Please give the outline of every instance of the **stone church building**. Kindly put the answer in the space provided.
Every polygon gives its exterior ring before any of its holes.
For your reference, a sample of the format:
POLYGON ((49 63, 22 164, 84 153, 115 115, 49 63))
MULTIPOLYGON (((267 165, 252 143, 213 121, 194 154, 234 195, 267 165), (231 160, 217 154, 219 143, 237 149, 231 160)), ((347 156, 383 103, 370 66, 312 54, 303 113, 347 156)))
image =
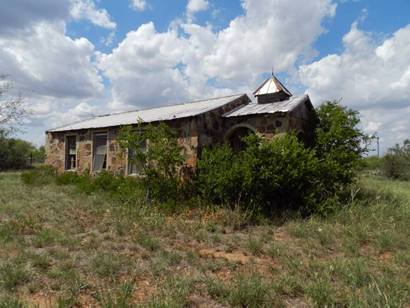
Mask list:
POLYGON ((169 125, 178 132, 178 142, 182 146, 186 160, 184 167, 194 169, 202 148, 218 144, 228 143, 236 150, 240 150, 243 146, 242 137, 252 133, 259 133, 267 138, 271 138, 289 132, 295 132, 299 138, 307 143, 311 142, 316 119, 316 114, 308 95, 293 96, 276 77, 272 76, 265 81, 254 93, 257 102, 253 102, 246 94, 235 95, 196 101, 188 103, 143 110, 133 111, 100 116, 46 131, 46 164, 56 167, 59 172, 69 171, 86 172, 92 173, 104 170, 119 174, 131 175, 138 172, 137 168, 127 161, 129 153, 121 149, 116 139, 117 134, 121 126, 134 125, 140 122, 153 124, 163 122, 169 125))

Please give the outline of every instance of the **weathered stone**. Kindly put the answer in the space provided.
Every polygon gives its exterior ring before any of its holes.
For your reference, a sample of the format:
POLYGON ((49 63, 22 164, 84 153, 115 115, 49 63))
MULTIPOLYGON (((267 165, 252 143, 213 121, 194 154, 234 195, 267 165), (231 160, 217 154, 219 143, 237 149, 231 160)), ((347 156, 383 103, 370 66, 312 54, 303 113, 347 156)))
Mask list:
MULTIPOLYGON (((192 175, 195 171, 199 155, 204 147, 230 142, 240 128, 245 128, 252 132, 259 132, 266 138, 272 139, 276 136, 293 130, 299 135, 304 137, 306 142, 310 142, 313 138, 313 132, 315 124, 312 111, 302 104, 289 113, 265 114, 257 114, 228 118, 221 117, 222 115, 249 102, 244 96, 218 109, 193 117, 170 120, 165 123, 178 132, 178 144, 183 148, 182 152, 186 158, 185 165, 180 171, 182 176, 192 175)), ((92 172, 93 148, 93 137, 96 132, 107 132, 107 170, 117 174, 127 174, 127 152, 121 148, 117 140, 118 128, 112 127, 104 129, 88 129, 77 131, 46 133, 46 164, 56 167, 60 173, 65 171, 66 148, 65 144, 66 136, 77 135, 77 171, 81 173, 92 172)))

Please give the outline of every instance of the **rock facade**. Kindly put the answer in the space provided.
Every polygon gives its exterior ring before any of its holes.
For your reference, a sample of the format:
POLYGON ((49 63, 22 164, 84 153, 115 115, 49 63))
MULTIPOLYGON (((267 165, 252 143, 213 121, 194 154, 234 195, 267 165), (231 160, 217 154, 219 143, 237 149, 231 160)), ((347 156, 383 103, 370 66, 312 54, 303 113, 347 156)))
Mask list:
MULTIPOLYGON (((215 110, 197 116, 177 119, 165 122, 178 132, 178 142, 183 149, 185 160, 185 168, 189 173, 194 171, 202 148, 227 142, 239 127, 245 127, 254 132, 258 132, 267 138, 272 138, 281 134, 293 131, 309 143, 313 137, 314 121, 314 111, 309 109, 304 103, 290 113, 249 115, 225 119, 222 115, 242 105, 249 103, 249 98, 245 95, 215 110)), ((119 145, 116 138, 120 127, 110 127, 103 129, 89 129, 76 131, 58 132, 47 132, 46 137, 46 164, 53 166, 60 172, 65 172, 66 136, 76 136, 76 172, 83 173, 93 173, 92 167, 93 147, 93 137, 95 133, 107 133, 107 157, 106 170, 115 174, 128 174, 127 161, 127 153, 119 145)))

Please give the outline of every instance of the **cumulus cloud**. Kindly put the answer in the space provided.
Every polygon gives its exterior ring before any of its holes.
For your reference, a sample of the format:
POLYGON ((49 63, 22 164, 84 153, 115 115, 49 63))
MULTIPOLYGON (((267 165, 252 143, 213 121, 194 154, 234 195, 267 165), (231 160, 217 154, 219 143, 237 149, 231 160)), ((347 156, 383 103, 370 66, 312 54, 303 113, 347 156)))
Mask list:
POLYGON ((84 97, 93 96, 102 92, 103 87, 101 78, 92 62, 94 47, 92 43, 84 38, 72 39, 64 35, 64 24, 58 24, 40 23, 34 26, 30 35, 17 35, 13 37, 0 38, 0 72, 7 74, 17 87, 25 92, 58 97, 84 97))
POLYGON ((193 21, 192 20, 195 14, 201 11, 205 11, 208 10, 209 6, 209 4, 208 0, 189 0, 186 8, 187 16, 189 21, 193 21))
POLYGON ((37 23, 46 21, 52 23, 66 21, 70 18, 76 20, 88 20, 98 26, 113 30, 117 25, 112 21, 110 16, 106 10, 97 8, 93 0, 61 0, 57 1, 53 0, 14 0, 12 1, 0 1, 0 35, 13 35, 18 31, 25 30, 29 32, 32 26, 37 23))
POLYGON ((131 6, 134 10, 139 11, 143 11, 147 8, 147 4, 146 0, 131 0, 131 6))
POLYGON ((302 84, 306 86, 309 93, 315 102, 320 102, 327 99, 338 98, 343 98, 343 103, 360 110, 363 115, 365 128, 372 133, 378 130, 386 140, 398 137, 404 138, 410 130, 410 124, 408 120, 410 109, 410 62, 410 25, 400 29, 391 36, 380 43, 371 33, 367 33, 359 29, 356 21, 343 39, 344 49, 342 53, 329 55, 308 65, 301 66, 298 72, 298 77, 302 84))
POLYGON ((139 105, 142 101, 142 105, 160 105, 165 103, 175 101, 186 97, 187 86, 184 81, 184 77, 178 68, 175 67, 183 56, 187 46, 185 40, 179 38, 176 31, 171 31, 164 33, 159 33, 156 31, 153 23, 149 23, 141 26, 137 31, 129 32, 123 42, 109 54, 101 54, 98 60, 99 66, 110 80, 113 88, 113 98, 114 102, 110 106, 116 109, 123 108, 126 104, 135 105, 139 105))
MULTIPOLYGON (((174 27, 163 33, 156 31, 153 22, 143 25, 135 31, 130 32, 111 54, 102 54, 99 58, 99 67, 110 80, 113 88, 113 100, 118 107, 122 104, 145 106, 202 96, 210 96, 217 93, 247 89, 258 81, 261 73, 266 72, 274 65, 277 71, 292 70, 297 62, 303 57, 308 57, 313 54, 312 44, 323 31, 322 19, 334 16, 336 7, 330 0, 315 0, 311 1, 297 0, 292 2, 271 0, 244 0, 242 3, 245 14, 232 20, 227 28, 216 32, 211 27, 189 23, 174 27)), ((201 1, 189 1, 187 9, 193 12, 205 7, 201 1)))
POLYGON ((68 0, 57 1, 53 0, 15 0, 11 1, 0 1, 0 34, 13 34, 18 30, 26 29, 36 22, 47 20, 52 22, 55 21, 59 21, 69 17, 70 3, 68 0))
POLYGON ((116 23, 112 21, 108 12, 104 9, 97 9, 95 4, 93 0, 72 0, 71 15, 74 19, 79 20, 83 19, 91 21, 94 24, 101 27, 109 29, 116 29, 116 23))

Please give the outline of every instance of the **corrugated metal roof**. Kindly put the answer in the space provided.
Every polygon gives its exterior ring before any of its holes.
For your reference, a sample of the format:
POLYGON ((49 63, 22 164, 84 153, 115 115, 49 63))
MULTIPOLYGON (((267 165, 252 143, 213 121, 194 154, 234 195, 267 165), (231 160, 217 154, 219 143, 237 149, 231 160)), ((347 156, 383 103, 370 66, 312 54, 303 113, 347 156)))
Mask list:
POLYGON ((285 86, 275 77, 277 76, 272 75, 272 76, 265 80, 261 85, 253 94, 256 96, 271 94, 277 93, 281 91, 282 91, 289 95, 289 96, 293 96, 292 95, 289 90, 287 90, 285 86))
POLYGON ((265 104, 261 104, 253 103, 243 106, 241 106, 228 113, 224 114, 223 117, 234 117, 250 115, 255 114, 271 114, 279 112, 289 112, 296 108, 300 104, 305 102, 310 99, 307 94, 302 96, 292 97, 290 99, 278 102, 265 104))
POLYGON ((57 132, 75 130, 94 128, 101 128, 126 125, 137 124, 140 120, 147 123, 150 122, 163 121, 194 116, 219 108, 247 94, 240 94, 238 95, 234 95, 198 101, 182 104, 143 110, 132 111, 95 117, 85 120, 50 130, 47 132, 57 132))

